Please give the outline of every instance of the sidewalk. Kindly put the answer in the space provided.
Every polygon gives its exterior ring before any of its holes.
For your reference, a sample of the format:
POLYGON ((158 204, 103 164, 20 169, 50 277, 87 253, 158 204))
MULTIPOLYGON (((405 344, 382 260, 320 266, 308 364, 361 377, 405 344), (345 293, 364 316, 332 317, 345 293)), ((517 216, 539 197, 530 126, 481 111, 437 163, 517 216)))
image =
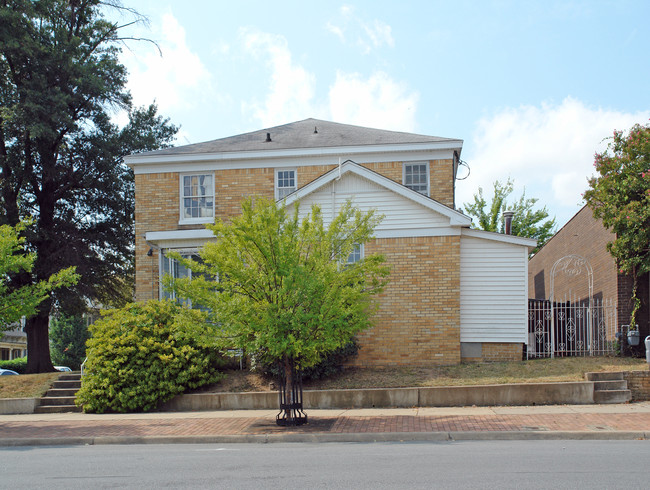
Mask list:
POLYGON ((55 414, 0 415, 0 446, 111 444, 284 442, 361 442, 384 441, 439 441, 505 439, 650 439, 650 401, 629 404, 599 405, 566 405, 511 407, 479 407, 335 410, 308 410, 309 424, 294 428, 277 427, 275 423, 276 410, 254 411, 160 412, 140 414, 89 414, 77 413, 55 414))

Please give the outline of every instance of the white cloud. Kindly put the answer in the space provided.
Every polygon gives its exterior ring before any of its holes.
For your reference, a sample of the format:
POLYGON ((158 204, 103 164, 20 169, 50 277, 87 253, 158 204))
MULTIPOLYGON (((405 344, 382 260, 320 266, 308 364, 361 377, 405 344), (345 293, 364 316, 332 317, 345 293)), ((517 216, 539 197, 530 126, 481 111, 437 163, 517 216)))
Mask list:
POLYGON ((313 103, 315 88, 315 76, 300 65, 294 62, 286 40, 283 36, 270 34, 251 29, 241 29, 245 50, 256 58, 266 60, 266 65, 272 70, 269 85, 269 92, 264 102, 253 101, 244 103, 243 108, 245 112, 249 112, 265 126, 269 126, 293 120, 298 120, 313 116, 319 111, 314 107, 313 103))
POLYGON ((210 97, 212 79, 211 75, 199 57, 187 44, 185 30, 171 13, 165 13, 158 21, 154 22, 153 37, 159 39, 158 43, 162 52, 162 57, 156 48, 139 49, 135 52, 127 51, 123 53, 122 60, 129 72, 128 87, 131 91, 136 105, 150 104, 155 98, 161 113, 167 113, 178 109, 199 106, 210 97))
POLYGON ((365 79, 358 73, 353 74, 338 72, 335 83, 330 87, 329 97, 330 109, 333 120, 347 123, 394 130, 409 131, 415 131, 415 114, 419 95, 415 92, 409 91, 406 85, 393 80, 386 74, 382 72, 377 72, 365 79))
POLYGON ((458 184, 457 205, 470 202, 479 185, 490 196, 494 180, 504 181, 509 177, 515 180, 515 191, 512 196, 518 197, 525 187, 527 196, 539 198, 539 204, 547 206, 551 214, 557 216, 559 225, 564 224, 582 205, 581 195, 587 187, 587 178, 593 174, 593 157, 595 152, 605 150, 606 144, 603 139, 611 136, 614 129, 626 129, 637 123, 642 123, 650 117, 650 112, 627 113, 585 106, 581 101, 568 97, 559 104, 544 103, 539 106, 524 106, 504 109, 479 121, 471 143, 466 145, 462 157, 471 167, 471 176, 458 184))
POLYGON ((396 130, 413 131, 415 127, 415 113, 419 96, 416 92, 410 91, 407 86, 392 79, 386 73, 377 72, 366 78, 356 73, 337 72, 335 82, 330 86, 328 96, 316 97, 316 76, 294 60, 285 37, 245 28, 241 33, 245 51, 259 60, 265 60, 270 72, 268 91, 263 100, 251 100, 243 103, 243 110, 266 127, 310 117, 319 117, 341 122, 396 130))
POLYGON ((369 54, 372 50, 386 45, 390 47, 394 47, 394 40, 392 36, 392 29, 390 25, 378 19, 368 20, 356 15, 354 7, 348 6, 344 6, 339 9, 342 25, 337 25, 330 21, 326 23, 326 29, 338 37, 341 42, 345 43, 348 38, 354 39, 354 43, 359 47, 363 54, 369 54), (348 36, 345 34, 349 31, 352 35, 348 36))

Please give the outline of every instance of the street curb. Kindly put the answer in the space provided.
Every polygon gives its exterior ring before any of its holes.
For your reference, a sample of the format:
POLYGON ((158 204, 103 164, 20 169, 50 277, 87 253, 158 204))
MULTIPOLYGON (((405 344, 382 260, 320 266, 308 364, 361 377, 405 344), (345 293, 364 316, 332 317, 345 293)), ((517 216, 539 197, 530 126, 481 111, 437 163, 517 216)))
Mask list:
POLYGON ((200 436, 116 436, 35 438, 12 438, 0 439, 0 447, 39 446, 119 445, 178 444, 229 444, 254 443, 258 444, 275 443, 333 443, 414 442, 458 442, 462 441, 515 440, 650 440, 650 433, 635 431, 590 432, 582 431, 537 431, 533 432, 511 431, 475 432, 407 432, 367 433, 263 434, 200 436))

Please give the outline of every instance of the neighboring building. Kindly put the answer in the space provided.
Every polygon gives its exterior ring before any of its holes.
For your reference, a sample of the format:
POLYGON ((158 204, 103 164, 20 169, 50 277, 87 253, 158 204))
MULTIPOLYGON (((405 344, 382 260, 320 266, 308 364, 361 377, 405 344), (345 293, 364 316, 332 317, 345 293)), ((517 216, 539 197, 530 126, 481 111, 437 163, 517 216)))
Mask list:
POLYGON ((534 240, 469 229, 470 219, 454 209, 455 177, 463 141, 459 140, 366 128, 310 119, 285 125, 207 142, 129 156, 125 162, 134 169, 136 189, 136 301, 169 296, 160 287, 159 277, 167 272, 180 277, 192 274, 164 255, 169 248, 190 256, 213 236, 203 224, 238 214, 243 196, 257 195, 286 200, 288 205, 299 202, 303 213, 313 204, 319 204, 327 221, 348 198, 362 210, 375 209, 385 216, 372 242, 361 245, 358 256, 381 251, 391 266, 390 284, 379 298, 380 307, 374 319, 375 326, 359 335, 361 349, 355 364, 373 366, 451 364, 466 360, 520 360, 527 333, 527 254, 535 245, 534 240))
POLYGON ((24 325, 12 330, 0 332, 0 360, 11 360, 23 357, 27 355, 27 342, 26 335, 22 328, 24 325))
MULTIPOLYGON (((602 222, 594 218, 591 209, 585 206, 542 247, 537 254, 529 260, 529 291, 533 299, 549 299, 551 294, 550 285, 550 277, 553 266, 559 259, 572 254, 578 255, 587 260, 593 272, 593 298, 599 301, 610 300, 617 303, 617 316, 618 328, 629 323, 631 308, 630 300, 632 288, 632 277, 619 274, 615 261, 606 248, 607 243, 614 240, 615 236, 603 226, 602 222)), ((584 301, 588 296, 588 283, 583 275, 579 280, 559 274, 555 277, 554 294, 555 300, 584 301)), ((642 339, 650 333, 649 328, 650 278, 647 274, 639 278, 638 294, 642 301, 642 306, 637 318, 642 339)))

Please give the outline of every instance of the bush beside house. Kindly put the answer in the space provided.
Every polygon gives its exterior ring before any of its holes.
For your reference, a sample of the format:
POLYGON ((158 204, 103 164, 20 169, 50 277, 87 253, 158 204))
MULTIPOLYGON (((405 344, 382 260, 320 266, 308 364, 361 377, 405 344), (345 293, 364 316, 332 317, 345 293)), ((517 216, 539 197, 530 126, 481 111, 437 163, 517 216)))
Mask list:
POLYGON ((222 376, 220 372, 223 362, 218 353, 209 343, 210 334, 199 331, 205 323, 198 318, 202 312, 187 309, 170 301, 151 301, 146 303, 131 304, 121 309, 112 310, 90 327, 92 337, 88 342, 88 359, 82 387, 77 394, 77 403, 83 405, 85 412, 127 412, 152 410, 159 404, 186 390, 217 382, 222 376))

